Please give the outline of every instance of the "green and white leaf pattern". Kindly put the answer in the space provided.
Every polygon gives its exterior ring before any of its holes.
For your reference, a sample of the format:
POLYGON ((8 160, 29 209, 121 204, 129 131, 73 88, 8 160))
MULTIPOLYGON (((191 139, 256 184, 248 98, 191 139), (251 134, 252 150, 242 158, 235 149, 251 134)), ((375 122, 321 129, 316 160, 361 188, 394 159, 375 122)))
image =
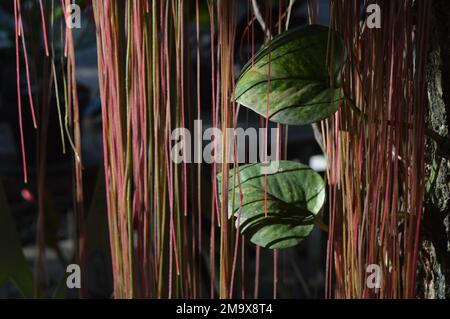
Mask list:
MULTIPOLYGON (((289 161, 277 161, 278 170, 271 174, 267 174, 267 217, 265 213, 265 175, 262 171, 264 164, 260 163, 244 165, 239 167, 239 181, 232 168, 229 178, 228 207, 229 219, 233 215, 240 230, 245 235, 255 244, 267 248, 287 248, 297 244, 310 234, 314 226, 314 219, 324 204, 325 196, 325 189, 324 182, 321 176, 306 165, 289 161), (239 197, 242 193, 242 203, 239 197)), ((222 175, 218 174, 219 186, 222 182, 222 175)))
POLYGON ((341 38, 334 32, 335 38, 333 52, 333 60, 335 80, 333 90, 330 86, 327 58, 329 31, 327 27, 316 25, 310 25, 285 32, 273 39, 269 46, 264 47, 255 55, 253 63, 249 61, 243 69, 235 90, 235 100, 239 103, 266 117, 267 107, 267 100, 269 96, 269 120, 279 123, 293 125, 300 125, 313 123, 328 117, 336 111, 341 98, 341 90, 339 86, 339 76, 341 65, 345 55, 341 38), (269 60, 270 62, 270 93, 268 96, 269 70, 269 60))

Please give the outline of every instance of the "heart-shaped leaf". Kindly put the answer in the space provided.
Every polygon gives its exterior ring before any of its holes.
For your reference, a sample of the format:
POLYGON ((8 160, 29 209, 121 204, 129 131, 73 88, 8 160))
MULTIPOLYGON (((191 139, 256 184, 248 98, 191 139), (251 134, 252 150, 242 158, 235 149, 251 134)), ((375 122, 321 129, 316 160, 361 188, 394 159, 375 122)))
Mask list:
POLYGON ((326 27, 317 25, 310 25, 285 32, 274 38, 269 45, 265 46, 255 55, 254 59, 246 64, 236 85, 235 94, 235 100, 239 103, 266 117, 267 107, 267 98, 269 98, 269 105, 268 114, 271 121, 284 124, 295 125, 309 124, 319 121, 328 117, 336 111, 341 97, 339 85, 339 75, 345 52, 341 39, 337 33, 333 33, 335 38, 332 57, 334 72, 334 88, 331 89, 330 84, 327 59, 328 42, 330 30, 326 27), (268 94, 268 87, 270 77, 270 94, 268 94))
MULTIPOLYGON (((324 183, 322 177, 306 165, 289 161, 273 161, 270 166, 270 172, 266 175, 267 165, 260 163, 244 165, 239 167, 239 175, 231 169, 228 184, 228 207, 229 217, 234 216, 241 232, 245 234, 254 244, 268 248, 286 248, 296 245, 312 231, 315 217, 322 207, 325 199, 324 183), (267 175, 267 195, 265 195, 266 177, 267 175)), ((222 185, 222 176, 220 173, 217 178, 220 185, 222 185)))

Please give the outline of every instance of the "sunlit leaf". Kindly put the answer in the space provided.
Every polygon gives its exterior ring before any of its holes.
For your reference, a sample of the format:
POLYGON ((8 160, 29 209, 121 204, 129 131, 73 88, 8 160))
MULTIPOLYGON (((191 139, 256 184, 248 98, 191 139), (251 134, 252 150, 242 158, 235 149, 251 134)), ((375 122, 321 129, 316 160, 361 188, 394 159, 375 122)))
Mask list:
POLYGON ((266 118, 267 106, 267 100, 269 96, 269 120, 279 123, 294 125, 300 125, 316 122, 328 117, 336 111, 341 97, 339 85, 339 73, 345 52, 340 37, 334 32, 335 38, 333 49, 334 89, 331 88, 328 69, 327 56, 329 33, 329 28, 322 26, 312 25, 291 30, 283 33, 272 40, 269 46, 263 47, 256 55, 253 61, 249 61, 243 69, 235 89, 235 100, 266 118), (268 86, 270 78, 270 94, 268 94, 268 86))
MULTIPOLYGON (((307 166, 299 163, 288 161, 272 162, 271 168, 276 168, 267 175, 267 197, 265 202, 265 182, 264 164, 260 163, 244 165, 239 168, 239 180, 231 169, 228 185, 229 189, 228 196, 228 204, 229 218, 233 215, 240 227, 240 231, 245 234, 251 241, 257 245, 269 248, 287 248, 295 245, 309 235, 313 228, 315 217, 322 207, 325 199, 324 183, 322 177, 307 166)), ((218 174, 219 185, 222 183, 222 175, 218 174)))

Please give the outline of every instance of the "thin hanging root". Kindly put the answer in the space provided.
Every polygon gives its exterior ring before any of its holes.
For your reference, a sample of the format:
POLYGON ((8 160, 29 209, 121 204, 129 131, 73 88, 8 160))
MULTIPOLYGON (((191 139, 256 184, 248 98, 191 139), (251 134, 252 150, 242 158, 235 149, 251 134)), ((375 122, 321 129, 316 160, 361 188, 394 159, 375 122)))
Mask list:
POLYGON ((62 147, 63 154, 66 154, 65 138, 64 137, 63 127, 61 109, 60 102, 58 85, 57 80, 57 76, 55 68, 55 63, 53 57, 52 60, 52 70, 54 82, 55 90, 55 95, 57 107, 60 132, 62 147))
POLYGON ((20 30, 19 21, 20 17, 19 12, 19 0, 14 0, 14 6, 15 28, 15 44, 16 66, 16 83, 17 89, 18 109, 19 121, 20 139, 21 145, 22 161, 24 176, 24 181, 26 184, 28 180, 27 167, 26 155, 25 148, 25 144, 23 128, 22 110, 22 106, 20 86, 20 70, 19 47, 19 42, 20 30))
POLYGON ((77 162, 81 162, 81 158, 78 153, 77 149, 71 135, 72 135, 70 131, 69 124, 69 104, 68 100, 69 98, 67 81, 65 76, 63 76, 64 93, 65 99, 65 109, 64 126, 65 132, 74 155, 77 162))
POLYGON ((24 35, 23 26, 22 22, 21 21, 20 26, 21 34, 23 51, 25 64, 26 76, 27 81, 28 93, 30 109, 32 117, 34 128, 37 128, 37 124, 35 115, 33 99, 32 94, 30 77, 29 70, 29 65, 28 61, 27 52, 24 35))
MULTIPOLYGON (((45 18, 43 5, 42 0, 39 0, 40 10, 41 13, 42 29, 44 40, 44 44, 46 56, 49 56, 49 48, 47 38, 47 30, 45 18)), ((63 9, 64 11, 64 8, 63 9)))

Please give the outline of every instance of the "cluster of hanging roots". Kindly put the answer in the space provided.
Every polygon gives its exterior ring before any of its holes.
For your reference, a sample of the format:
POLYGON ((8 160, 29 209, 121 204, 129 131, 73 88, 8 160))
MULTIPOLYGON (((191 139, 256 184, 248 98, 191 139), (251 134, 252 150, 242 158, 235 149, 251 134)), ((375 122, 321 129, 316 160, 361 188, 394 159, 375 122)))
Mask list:
POLYGON ((208 185, 202 185, 204 170, 201 164, 176 164, 171 160, 172 130, 178 127, 193 129, 193 121, 201 119, 200 81, 210 81, 212 95, 208 104, 211 110, 211 126, 223 129, 233 126, 237 116, 235 104, 231 102, 234 85, 234 58, 237 22, 236 17, 237 3, 233 1, 206 1, 210 22, 211 53, 210 57, 211 79, 200 79, 200 46, 199 1, 117 1, 93 2, 97 33, 99 73, 101 89, 104 143, 104 163, 107 182, 108 212, 114 280, 114 296, 119 297, 231 297, 238 293, 234 290, 238 256, 241 263, 240 292, 244 297, 244 249, 238 249, 240 237, 234 230, 234 224, 228 221, 226 199, 221 203, 218 197, 217 172, 228 174, 230 164, 214 164, 208 185), (189 43, 187 26, 193 16, 196 26, 194 43, 189 43), (203 188, 212 193, 207 205, 202 197, 203 188), (209 230, 202 225, 205 213, 210 216, 209 230), (195 48, 196 56, 190 57, 191 45, 195 48), (194 61, 196 66, 195 75, 191 72, 194 61), (203 259, 209 255, 209 262, 203 259))
POLYGON ((327 297, 348 298, 414 298, 420 224, 423 211, 423 203, 425 184, 424 173, 425 117, 427 106, 425 71, 430 5, 430 1, 377 1, 381 9, 381 28, 368 28, 366 24, 355 18, 365 14, 366 5, 372 1, 336 1, 330 1, 331 20, 330 25, 341 33, 346 46, 348 62, 341 76, 345 94, 349 97, 348 105, 340 109, 333 119, 324 124, 324 128, 329 166, 328 175, 330 211, 330 227, 327 264, 327 297), (380 275, 379 288, 367 284, 367 276, 375 270, 368 265, 376 265, 380 275))

